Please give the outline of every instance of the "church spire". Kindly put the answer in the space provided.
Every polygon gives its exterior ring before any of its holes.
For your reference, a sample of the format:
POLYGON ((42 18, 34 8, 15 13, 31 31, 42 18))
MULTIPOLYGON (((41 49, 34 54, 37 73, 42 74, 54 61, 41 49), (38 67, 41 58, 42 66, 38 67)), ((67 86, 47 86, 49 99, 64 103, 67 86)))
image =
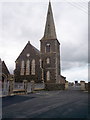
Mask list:
POLYGON ((44 33, 44 37, 42 38, 49 39, 56 39, 57 38, 56 35, 55 27, 54 22, 52 10, 51 3, 49 0, 49 3, 47 15, 46 24, 44 33))

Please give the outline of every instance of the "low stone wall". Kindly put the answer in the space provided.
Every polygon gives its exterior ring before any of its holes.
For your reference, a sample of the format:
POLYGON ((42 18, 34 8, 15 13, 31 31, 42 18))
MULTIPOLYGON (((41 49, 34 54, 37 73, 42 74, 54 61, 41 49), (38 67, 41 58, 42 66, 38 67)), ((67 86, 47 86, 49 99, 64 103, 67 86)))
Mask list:
POLYGON ((50 91, 53 90, 65 90, 65 84, 61 84, 51 83, 45 83, 45 89, 50 91))
POLYGON ((88 90, 90 94, 90 82, 88 82, 88 90))
POLYGON ((85 83, 85 90, 88 91, 88 83, 85 83))

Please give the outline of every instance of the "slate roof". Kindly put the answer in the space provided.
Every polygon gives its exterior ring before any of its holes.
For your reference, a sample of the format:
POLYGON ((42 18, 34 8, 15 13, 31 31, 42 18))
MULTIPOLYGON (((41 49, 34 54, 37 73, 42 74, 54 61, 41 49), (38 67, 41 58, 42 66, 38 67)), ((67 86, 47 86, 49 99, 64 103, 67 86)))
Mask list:
POLYGON ((31 48, 36 52, 39 57, 40 55, 40 51, 32 45, 31 46, 30 41, 28 41, 28 42, 20 54, 16 60, 17 61, 23 53, 23 51, 24 53, 27 48, 28 52, 31 48))
POLYGON ((10 74, 10 73, 4 61, 2 61, 2 73, 6 74, 6 75, 10 74))

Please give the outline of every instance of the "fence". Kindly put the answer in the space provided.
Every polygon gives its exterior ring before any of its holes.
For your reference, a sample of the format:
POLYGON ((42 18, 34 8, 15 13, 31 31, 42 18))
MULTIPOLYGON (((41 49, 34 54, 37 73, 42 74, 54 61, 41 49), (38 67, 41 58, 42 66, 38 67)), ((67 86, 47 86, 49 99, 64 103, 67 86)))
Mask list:
MULTIPOLYGON (((24 89, 24 83, 19 83, 15 82, 14 85, 13 89, 16 90, 24 89)), ((44 89, 45 86, 44 83, 35 83, 34 85, 34 89, 44 89)), ((32 87, 32 83, 30 82, 28 82, 27 85, 27 93, 30 93, 32 90, 31 91, 32 87)))

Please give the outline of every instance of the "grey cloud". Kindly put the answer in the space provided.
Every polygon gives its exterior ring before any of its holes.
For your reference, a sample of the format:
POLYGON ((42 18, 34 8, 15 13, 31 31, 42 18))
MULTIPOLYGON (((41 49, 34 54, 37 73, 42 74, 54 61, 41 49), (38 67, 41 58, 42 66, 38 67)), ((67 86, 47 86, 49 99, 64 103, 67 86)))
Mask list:
POLYGON ((87 64, 88 60, 88 47, 87 44, 86 46, 84 42, 82 47, 82 45, 76 46, 73 44, 65 44, 61 47, 63 47, 61 50, 61 56, 63 61, 73 61, 82 62, 86 62, 87 64))
MULTIPOLYGON (((10 71, 13 71, 14 67, 13 68, 15 59, 18 57, 18 56, 29 39, 31 41, 31 45, 32 44, 39 49, 40 47, 40 41, 39 41, 43 36, 46 19, 47 10, 48 6, 47 7, 48 3, 40 2, 35 3, 31 2, 30 3, 22 2, 18 3, 16 2, 14 3, 11 2, 7 3, 3 3, 2 8, 2 32, 3 38, 0 34, 0 48, 0 52, 1 56, 7 63, 10 69, 10 71), (9 60, 10 56, 14 56, 10 59, 12 60, 9 60), (13 52, 10 50, 13 49, 13 52), (2 51, 3 49, 3 52, 1 52, 2 51)), ((78 8, 73 8, 73 7, 66 3, 56 2, 54 3, 53 1, 52 5, 54 16, 54 17, 58 39, 60 41, 61 45, 61 52, 60 50, 61 56, 61 66, 62 70, 69 70, 70 68, 74 68, 75 66, 79 67, 87 64, 88 55, 87 54, 87 35, 87 15, 82 13, 83 12, 77 9, 78 8)))
POLYGON ((78 62, 74 61, 70 62, 72 61, 61 61, 61 69, 64 70, 68 70, 74 68, 78 68, 86 66, 88 63, 82 62, 78 62))

